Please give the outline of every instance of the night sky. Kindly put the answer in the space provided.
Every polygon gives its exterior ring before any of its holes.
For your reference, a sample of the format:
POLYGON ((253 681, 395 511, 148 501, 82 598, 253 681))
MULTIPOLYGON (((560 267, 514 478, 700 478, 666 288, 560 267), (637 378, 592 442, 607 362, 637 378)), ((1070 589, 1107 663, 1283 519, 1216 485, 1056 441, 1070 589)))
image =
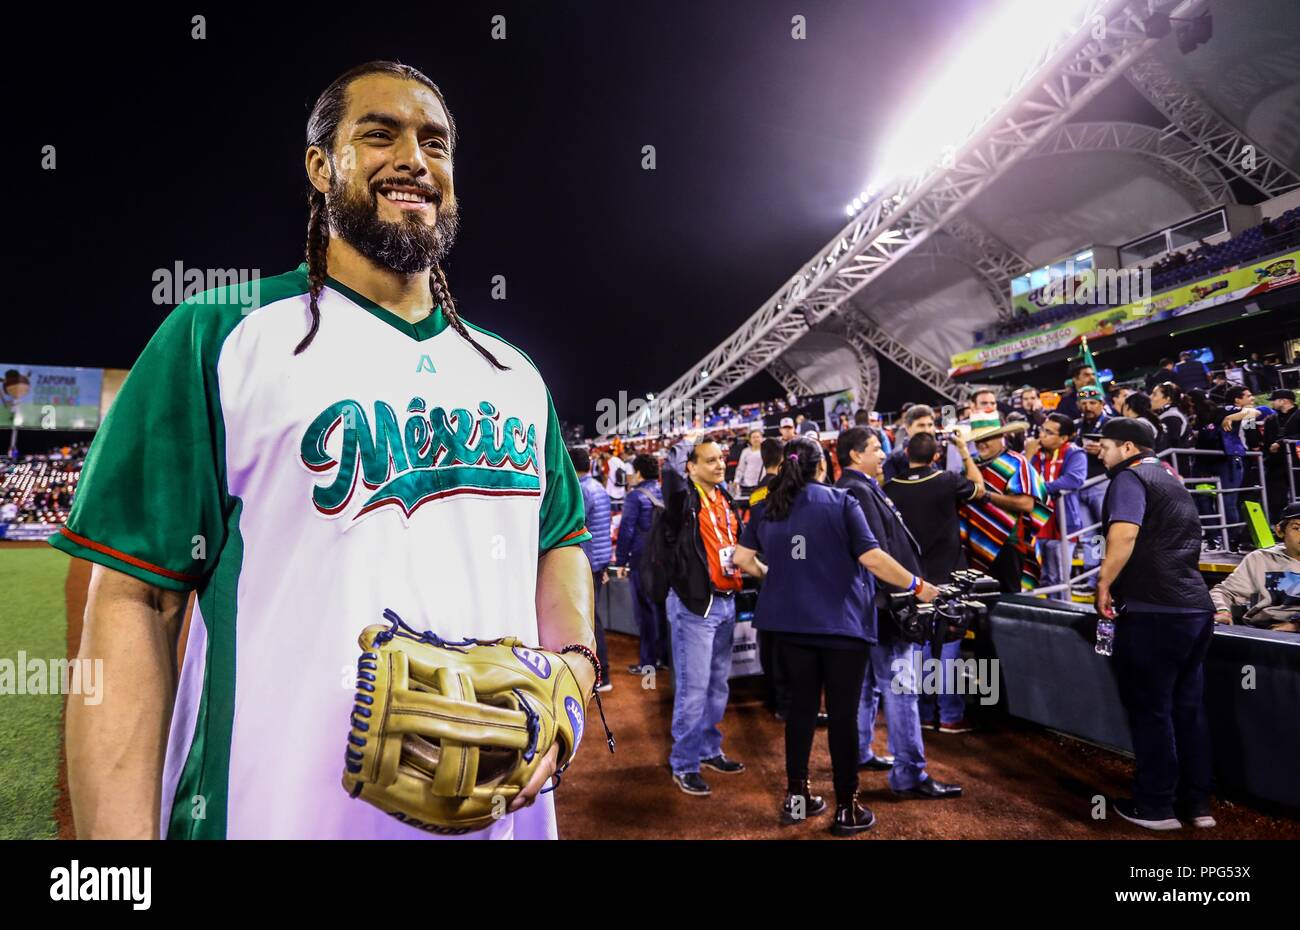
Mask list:
MULTIPOLYGON (((207 12, 207 39, 191 39, 191 12, 78 14, 70 43, 17 40, 9 57, 18 131, 10 136, 9 304, 0 341, 0 357, 24 363, 128 368, 168 310, 150 301, 157 267, 256 268, 269 277, 301 262, 305 224, 304 127, 309 107, 335 75, 370 58, 393 58, 417 66, 442 87, 459 128, 454 174, 462 211, 461 232, 446 267, 463 315, 524 348, 542 369, 562 419, 594 425, 598 398, 659 390, 724 338, 844 224, 843 206, 869 179, 873 146, 989 0, 909 0, 905 2, 702 2, 649 4, 421 4, 403 9, 356 5, 313 16, 308 6, 242 13, 207 12), (492 275, 506 276, 508 300, 489 299, 492 275), (41 146, 57 146, 57 170, 40 170, 41 146), (491 39, 492 14, 506 15, 507 40, 491 39), (793 15, 807 16, 807 40, 790 37, 793 15), (657 170, 641 169, 641 148, 656 146, 657 170)), ((776 396, 780 387, 763 375, 737 392, 743 400, 776 396)), ((904 400, 909 387, 893 372, 881 405, 904 400)))

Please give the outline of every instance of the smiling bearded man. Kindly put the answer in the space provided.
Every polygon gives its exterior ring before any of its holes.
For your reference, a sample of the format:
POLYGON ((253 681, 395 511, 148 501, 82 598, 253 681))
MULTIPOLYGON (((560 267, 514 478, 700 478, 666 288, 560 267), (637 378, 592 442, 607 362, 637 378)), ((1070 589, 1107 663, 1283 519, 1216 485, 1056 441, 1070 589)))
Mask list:
MULTIPOLYGON (((97 706, 68 701, 68 766, 76 826, 80 837, 257 838, 418 838, 441 830, 339 784, 347 751, 349 773, 381 705, 357 634, 391 609, 425 642, 518 637, 510 673, 568 682, 586 700, 596 686, 591 575, 579 543, 586 540, 583 500, 546 386, 529 358, 502 339, 461 320, 441 265, 455 235, 454 124, 437 87, 414 67, 376 61, 343 74, 320 96, 309 118, 306 157, 310 210, 305 264, 260 283, 261 306, 240 307, 231 288, 209 291, 176 307, 146 346, 94 441, 67 526, 51 543, 94 564, 81 655, 101 658, 114 686, 97 706), (189 591, 198 592, 178 677, 175 658, 189 591)), ((567 720, 568 741, 519 744, 530 772, 476 837, 555 837, 554 803, 541 790, 581 737, 585 703, 569 696, 553 719, 567 720)), ((433 794, 445 799, 476 779, 435 778, 433 794)), ((485 747, 479 772, 500 766, 500 753, 485 747)), ((536 705, 517 714, 536 737, 536 705)), ((464 762, 469 750, 444 743, 440 751, 464 762)), ((402 778, 429 762, 425 756, 403 764, 402 778)), ((376 723, 371 741, 390 733, 376 723)))

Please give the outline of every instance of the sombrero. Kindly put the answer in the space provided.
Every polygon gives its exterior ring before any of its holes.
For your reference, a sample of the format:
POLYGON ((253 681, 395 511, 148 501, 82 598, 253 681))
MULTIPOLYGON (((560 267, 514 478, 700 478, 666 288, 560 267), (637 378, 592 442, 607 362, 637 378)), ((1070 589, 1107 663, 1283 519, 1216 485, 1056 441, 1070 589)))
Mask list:
POLYGON ((1003 423, 997 413, 974 413, 970 421, 971 432, 968 438, 972 443, 1013 433, 1025 431, 1028 427, 1028 423, 1024 421, 1018 421, 1003 423))

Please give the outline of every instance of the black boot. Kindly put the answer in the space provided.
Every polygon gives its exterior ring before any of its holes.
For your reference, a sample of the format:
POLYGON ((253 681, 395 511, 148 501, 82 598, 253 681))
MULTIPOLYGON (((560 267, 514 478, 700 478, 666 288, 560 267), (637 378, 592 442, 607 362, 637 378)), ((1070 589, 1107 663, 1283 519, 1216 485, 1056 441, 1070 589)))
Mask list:
POLYGON ((851 836, 869 829, 876 823, 875 815, 867 808, 860 804, 855 793, 848 803, 838 803, 834 818, 830 828, 831 832, 837 836, 851 836))
POLYGON ((781 817, 783 822, 789 824, 799 823, 811 817, 819 815, 826 811, 827 805, 821 796, 812 795, 809 781, 805 779, 801 782, 792 782, 788 784, 787 794, 783 803, 781 817))

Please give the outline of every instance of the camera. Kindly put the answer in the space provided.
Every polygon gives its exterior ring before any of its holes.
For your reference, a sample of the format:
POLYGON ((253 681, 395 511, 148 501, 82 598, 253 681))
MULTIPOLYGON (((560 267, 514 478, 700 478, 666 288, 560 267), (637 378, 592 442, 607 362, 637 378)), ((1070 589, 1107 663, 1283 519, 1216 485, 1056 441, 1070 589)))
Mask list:
POLYGON ((905 592, 891 595, 891 612, 904 640, 919 645, 929 642, 937 650, 945 643, 962 639, 972 623, 988 609, 981 599, 996 595, 1001 591, 998 582, 984 573, 972 570, 960 570, 953 573, 951 583, 939 587, 939 597, 927 604, 920 603, 913 594, 905 592))

